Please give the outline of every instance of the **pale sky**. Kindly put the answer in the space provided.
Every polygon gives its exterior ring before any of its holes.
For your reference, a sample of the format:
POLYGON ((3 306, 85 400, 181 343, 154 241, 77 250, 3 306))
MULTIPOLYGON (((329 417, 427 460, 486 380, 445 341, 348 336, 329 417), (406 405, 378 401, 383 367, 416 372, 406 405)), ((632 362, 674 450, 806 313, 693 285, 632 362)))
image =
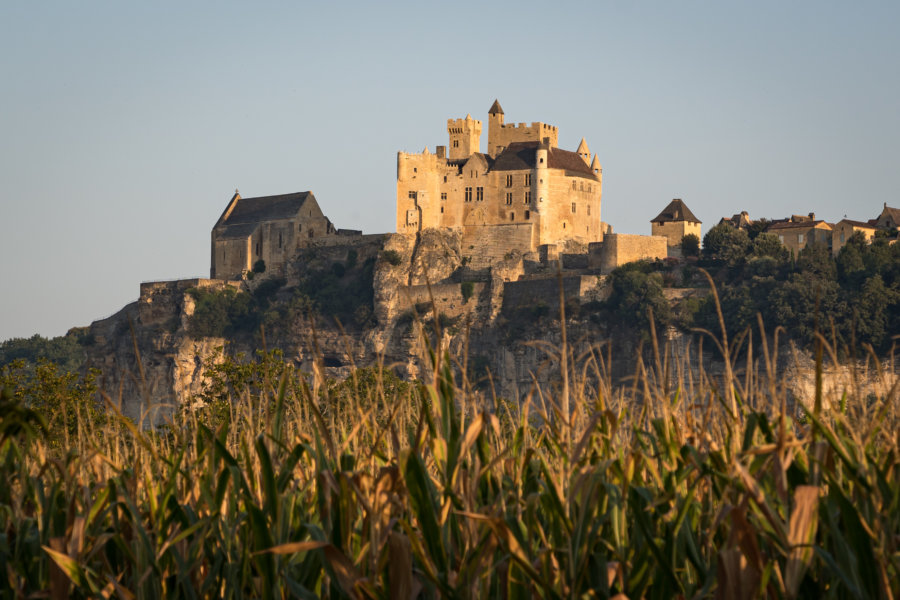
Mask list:
POLYGON ((0 340, 37 334, 52 336, 105 317, 137 298, 141 281, 209 276, 210 230, 236 187, 244 197, 312 190, 335 226, 373 233, 394 231, 396 154, 447 143, 446 119, 471 115, 485 122, 491 102, 499 98, 508 122, 542 121, 560 127, 560 146, 573 151, 583 136, 603 166, 602 218, 618 232, 649 234, 649 221, 673 198, 682 198, 703 223, 704 232, 722 217, 747 209, 752 218, 814 213, 828 220, 873 218, 884 205, 900 206, 896 183, 900 150, 900 2, 743 2, 677 1, 329 3, 165 2, 7 2, 0 3, 0 248, 6 267, 0 294, 0 340))

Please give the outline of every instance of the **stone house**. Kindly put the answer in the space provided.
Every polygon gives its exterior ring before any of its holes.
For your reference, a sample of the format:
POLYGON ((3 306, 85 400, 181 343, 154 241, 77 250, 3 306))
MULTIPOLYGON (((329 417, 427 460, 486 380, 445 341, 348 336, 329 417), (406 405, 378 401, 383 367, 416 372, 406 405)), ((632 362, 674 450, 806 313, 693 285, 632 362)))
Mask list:
POLYGON ((311 191, 263 197, 244 198, 236 191, 212 230, 211 237, 211 279, 238 279, 251 270, 259 260, 263 260, 268 273, 283 275, 287 261, 295 254, 297 249, 316 239, 329 236, 336 233, 330 221, 322 212, 311 191))
POLYGON ((461 230, 465 239, 489 254, 511 250, 534 252, 540 245, 573 242, 584 244, 603 240, 603 227, 600 220, 602 172, 597 156, 592 157, 584 139, 575 152, 558 148, 558 128, 541 122, 506 124, 500 103, 495 101, 488 113, 488 150, 480 153, 481 122, 468 115, 463 119, 448 119, 449 147, 437 146, 435 152, 397 153, 397 233, 412 235, 426 228, 452 228, 461 230))
POLYGON ((832 230, 832 234, 831 245, 833 254, 836 256, 854 233, 861 232, 864 236, 867 243, 871 243, 877 229, 871 222, 865 222, 855 221, 848 219, 843 219, 835 224, 832 230))
POLYGON ((717 225, 727 224, 737 229, 747 230, 754 223, 749 217, 749 213, 746 211, 742 211, 741 213, 733 215, 732 217, 722 217, 717 225))
POLYGON ((767 227, 765 232, 777 235, 781 243, 791 252, 796 255, 804 248, 811 243, 820 243, 830 247, 832 239, 832 226, 823 220, 816 220, 813 212, 807 216, 792 215, 790 219, 774 222, 767 227))
POLYGON ((883 210, 879 216, 874 219, 874 223, 871 222, 876 228, 888 230, 895 229, 900 229, 900 209, 889 207, 884 202, 883 210))
POLYGON ((665 237, 667 241, 667 246, 671 248, 680 248, 682 239, 685 235, 694 234, 701 240, 701 221, 695 216, 681 199, 673 199, 651 222, 651 235, 665 237))

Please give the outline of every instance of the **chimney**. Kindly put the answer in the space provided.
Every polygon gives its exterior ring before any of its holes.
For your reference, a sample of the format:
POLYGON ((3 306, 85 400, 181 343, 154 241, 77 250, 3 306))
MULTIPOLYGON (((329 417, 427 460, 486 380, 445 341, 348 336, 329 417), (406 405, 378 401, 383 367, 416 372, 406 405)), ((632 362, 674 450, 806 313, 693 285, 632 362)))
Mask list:
POLYGON ((436 146, 435 151, 436 156, 440 159, 445 159, 446 157, 446 146, 438 145, 440 146, 436 146))
POLYGON ((808 215, 811 220, 815 220, 815 214, 814 212, 810 212, 809 215, 808 215))

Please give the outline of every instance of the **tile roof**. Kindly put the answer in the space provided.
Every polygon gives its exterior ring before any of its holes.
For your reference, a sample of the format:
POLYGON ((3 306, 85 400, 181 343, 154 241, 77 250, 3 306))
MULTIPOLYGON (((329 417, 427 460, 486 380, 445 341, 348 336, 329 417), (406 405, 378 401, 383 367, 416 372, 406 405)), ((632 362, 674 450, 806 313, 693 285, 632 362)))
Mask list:
POLYGON ((660 223, 684 221, 698 223, 702 223, 690 210, 681 199, 673 199, 663 210, 658 216, 651 220, 651 223, 660 223))
POLYGON ((806 221, 786 221, 773 223, 767 227, 766 231, 788 229, 808 229, 813 228, 820 224, 825 224, 830 230, 832 226, 823 220, 808 220, 806 221))
POLYGON ((876 229, 875 225, 870 222, 864 222, 847 219, 843 219, 838 223, 846 223, 856 227, 862 227, 870 229, 876 229))

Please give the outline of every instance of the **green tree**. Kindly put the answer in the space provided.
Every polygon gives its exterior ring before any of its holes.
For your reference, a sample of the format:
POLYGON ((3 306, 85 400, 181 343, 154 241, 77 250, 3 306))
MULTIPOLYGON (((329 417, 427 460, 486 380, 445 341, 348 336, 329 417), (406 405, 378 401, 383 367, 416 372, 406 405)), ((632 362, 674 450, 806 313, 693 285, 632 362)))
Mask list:
POLYGON ((695 234, 686 234, 681 241, 681 248, 683 256, 688 257, 695 257, 699 255, 700 243, 699 237, 695 234))
POLYGON ((780 262, 786 261, 789 257, 788 251, 780 241, 777 235, 768 233, 761 233, 752 240, 751 247, 751 255, 755 257, 770 257, 780 262))
POLYGON ((660 328, 671 322, 672 317, 670 305, 663 294, 663 278, 658 272, 648 273, 643 270, 647 266, 640 263, 632 263, 616 269, 611 273, 611 292, 606 304, 620 323, 624 323, 644 332, 649 330, 648 309, 652 309, 656 326, 660 328))
POLYGON ((712 259, 726 262, 730 267, 740 264, 745 261, 750 248, 750 241, 746 232, 735 228, 726 223, 722 223, 712 228, 704 237, 703 244, 703 254, 707 257, 712 259))

